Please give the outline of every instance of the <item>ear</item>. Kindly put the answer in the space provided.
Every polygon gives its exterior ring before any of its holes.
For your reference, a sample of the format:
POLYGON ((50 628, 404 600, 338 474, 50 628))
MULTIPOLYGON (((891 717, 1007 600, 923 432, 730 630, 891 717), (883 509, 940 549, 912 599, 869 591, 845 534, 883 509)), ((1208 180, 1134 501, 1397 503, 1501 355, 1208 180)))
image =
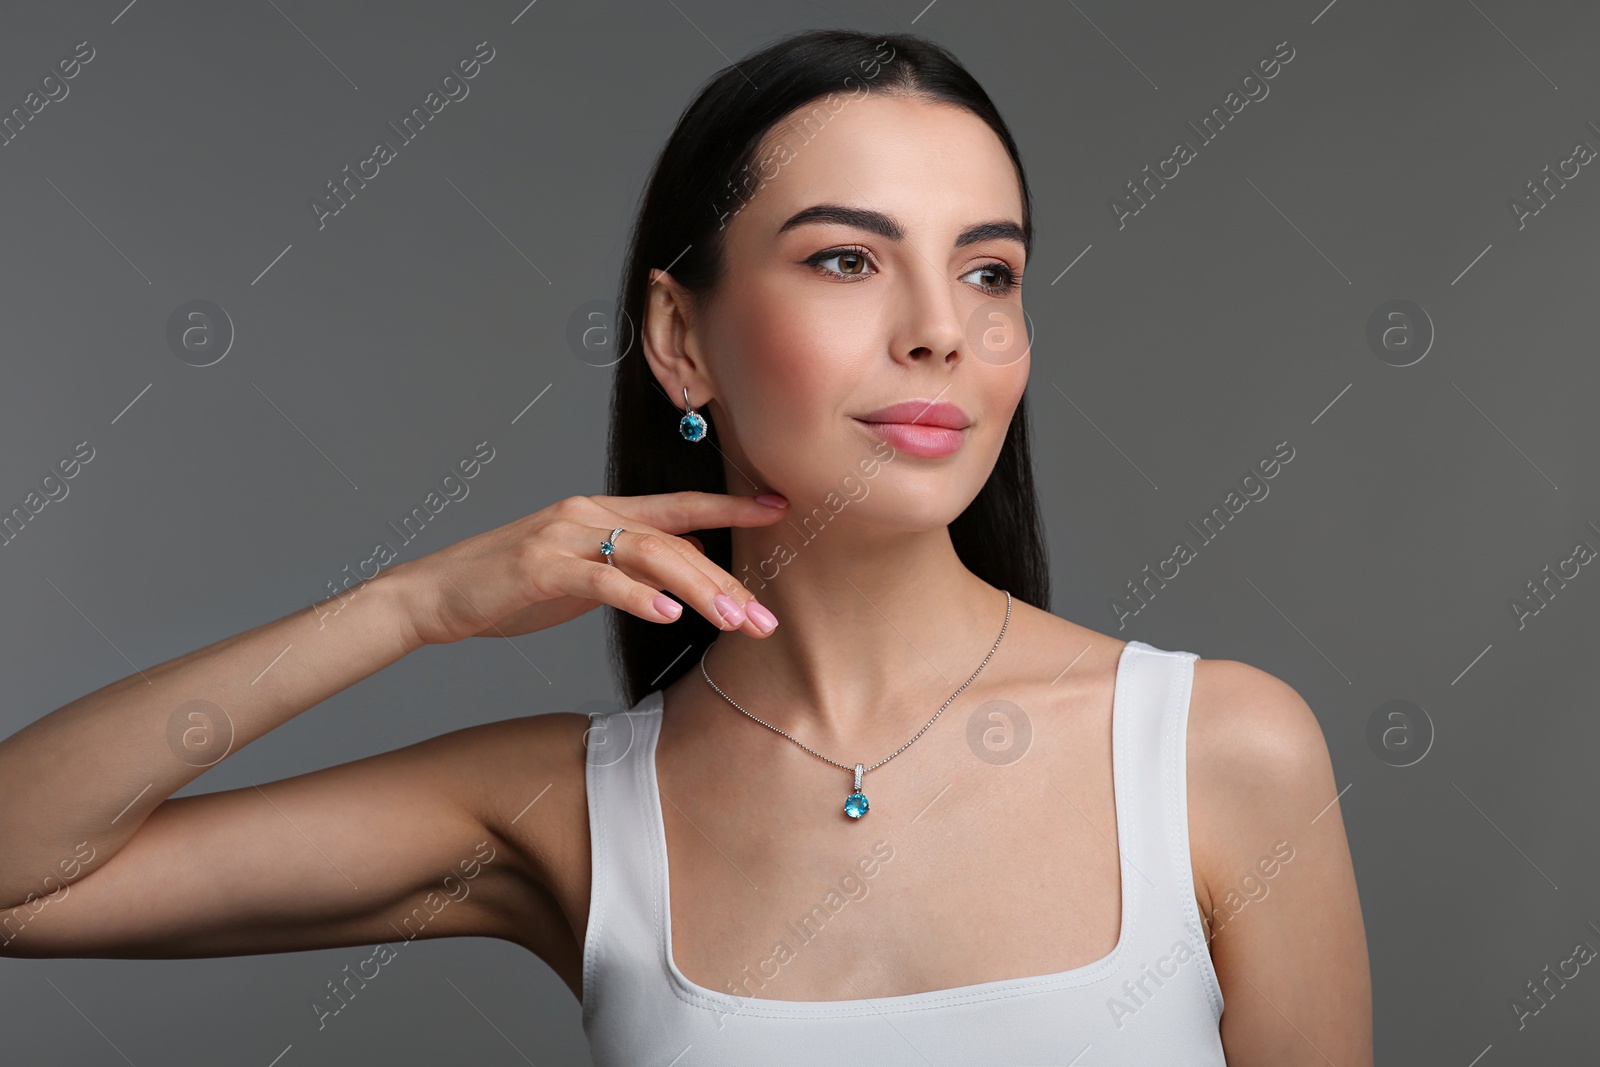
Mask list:
POLYGON ((666 271, 652 269, 652 281, 647 291, 644 322, 640 331, 644 354, 656 379, 676 407, 683 408, 685 387, 693 407, 703 408, 714 393, 706 371, 695 327, 695 303, 691 294, 666 271))

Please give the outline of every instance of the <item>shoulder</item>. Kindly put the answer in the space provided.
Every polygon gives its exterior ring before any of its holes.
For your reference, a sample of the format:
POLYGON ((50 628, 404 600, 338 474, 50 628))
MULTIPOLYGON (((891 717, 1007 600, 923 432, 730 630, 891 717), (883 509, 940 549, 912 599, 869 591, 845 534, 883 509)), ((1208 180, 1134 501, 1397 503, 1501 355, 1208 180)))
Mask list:
POLYGON ((459 729, 425 742, 441 757, 445 772, 455 778, 455 789, 476 819, 510 849, 523 873, 541 889, 552 889, 572 876, 572 865, 587 860, 586 742, 592 725, 590 717, 572 711, 510 718, 459 729))
POLYGON ((1334 778, 1324 733, 1312 709, 1293 687, 1268 672, 1235 660, 1196 660, 1188 719, 1187 768, 1191 852, 1202 897, 1248 868, 1282 840, 1302 838, 1304 831, 1335 798, 1334 778))
POLYGON ((465 772, 469 772, 481 787, 474 798, 482 815, 493 816, 493 790, 522 788, 536 781, 571 784, 575 772, 582 779, 585 739, 592 722, 588 716, 573 712, 557 712, 510 718, 457 729, 427 741, 465 772))
POLYGON ((558 712, 512 718, 470 728, 476 734, 474 766, 480 789, 481 813, 486 823, 509 836, 572 828, 544 813, 586 808, 585 753, 594 722, 589 716, 574 712, 558 712))
POLYGON ((1236 660, 1197 659, 1194 666, 1188 729, 1189 767, 1220 779, 1242 777, 1236 788, 1247 788, 1250 782, 1291 784, 1327 756, 1324 735, 1313 710, 1294 688, 1272 674, 1236 660))
POLYGON ((581 933, 587 909, 590 855, 585 752, 596 723, 590 716, 575 712, 552 712, 491 722, 454 732, 459 745, 460 787, 484 828, 508 854, 506 867, 515 872, 518 888, 502 903, 510 939, 540 956, 571 982, 574 952, 581 952, 581 933))

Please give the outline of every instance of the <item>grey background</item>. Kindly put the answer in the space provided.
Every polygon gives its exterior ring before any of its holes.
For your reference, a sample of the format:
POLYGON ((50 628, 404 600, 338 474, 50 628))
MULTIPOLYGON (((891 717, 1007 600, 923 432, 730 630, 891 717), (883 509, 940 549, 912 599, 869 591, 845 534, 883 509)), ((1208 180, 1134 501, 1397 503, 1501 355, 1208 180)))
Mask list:
MULTIPOLYGON (((1600 922, 1600 872, 1593 836, 1598 575, 1591 564, 1521 629, 1508 603, 1581 540, 1600 547, 1592 324, 1600 176, 1590 164, 1519 230, 1507 202, 1581 138, 1600 147, 1595 5, 1441 0, 1188 3, 730 2, 213 3, 10 4, 0 16, 0 111, 10 111, 80 39, 98 54, 0 155, 6 343, 0 395, 0 503, 8 510, 82 439, 97 456, 0 556, 5 734, 109 681, 318 601, 480 439, 498 455, 403 554, 407 559, 601 484, 609 378, 568 349, 568 319, 584 302, 609 296, 644 172, 692 93, 723 64, 794 28, 833 25, 923 33, 954 48, 1013 123, 1037 197, 1037 237, 1025 301, 1036 327, 1031 400, 1059 614, 1110 633, 1255 665, 1291 683, 1319 714, 1332 754, 1370 938, 1378 1062, 1448 1065, 1569 1062, 1597 1036, 1600 979, 1585 971, 1519 1031, 1508 1001, 1600 922), (307 203, 484 39, 497 51, 470 88, 320 231, 307 203), (1285 439, 1296 455, 1226 530, 1121 631, 1107 603, 1285 439), (1297 54, 1212 144, 1120 231, 1107 204, 1285 39, 1297 54), (1426 308, 1438 336, 1420 363, 1391 367, 1364 340, 1373 309, 1398 297, 1426 308), (225 359, 197 369, 167 348, 168 316, 194 298, 223 306, 238 333, 225 359), (1425 708, 1434 732, 1425 759, 1404 768, 1366 737, 1375 708, 1400 698, 1425 708)), ((98 1064, 587 1063, 576 1001, 542 961, 500 941, 416 942, 320 1033, 309 1002, 362 948, 204 961, 0 961, 0 1021, 7 1064, 98 1064)), ((614 698, 598 611, 552 632, 421 650, 228 758, 186 791, 234 788, 357 758, 462 726, 614 698)))

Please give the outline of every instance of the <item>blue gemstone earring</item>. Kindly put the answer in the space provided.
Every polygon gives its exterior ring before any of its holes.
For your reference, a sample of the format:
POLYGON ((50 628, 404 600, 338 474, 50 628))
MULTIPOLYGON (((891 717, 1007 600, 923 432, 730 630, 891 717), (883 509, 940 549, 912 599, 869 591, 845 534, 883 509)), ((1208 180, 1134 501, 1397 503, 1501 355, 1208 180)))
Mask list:
POLYGON ((703 416, 697 413, 690 404, 687 389, 683 388, 685 413, 681 418, 679 424, 680 433, 684 439, 694 442, 698 442, 704 438, 707 431, 707 423, 703 416))

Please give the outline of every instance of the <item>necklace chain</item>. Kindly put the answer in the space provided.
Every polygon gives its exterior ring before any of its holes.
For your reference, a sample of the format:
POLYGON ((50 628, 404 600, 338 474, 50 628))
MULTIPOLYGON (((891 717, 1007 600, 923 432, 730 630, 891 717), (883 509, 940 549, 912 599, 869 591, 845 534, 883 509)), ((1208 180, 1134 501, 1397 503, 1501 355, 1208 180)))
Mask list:
MULTIPOLYGON (((956 689, 929 721, 909 740, 893 753, 871 766, 863 768, 863 774, 883 765, 908 748, 922 735, 954 700, 981 672, 1003 640, 1011 617, 1012 597, 1007 589, 1006 594, 1006 614, 998 637, 983 661, 968 679, 956 689)), ((790 734, 750 713, 731 698, 711 679, 705 668, 705 660, 710 648, 709 644, 702 655, 700 663, 702 674, 709 685, 725 700, 739 711, 760 724, 784 736, 809 753, 841 769, 851 772, 859 765, 847 766, 818 753, 790 734)))

